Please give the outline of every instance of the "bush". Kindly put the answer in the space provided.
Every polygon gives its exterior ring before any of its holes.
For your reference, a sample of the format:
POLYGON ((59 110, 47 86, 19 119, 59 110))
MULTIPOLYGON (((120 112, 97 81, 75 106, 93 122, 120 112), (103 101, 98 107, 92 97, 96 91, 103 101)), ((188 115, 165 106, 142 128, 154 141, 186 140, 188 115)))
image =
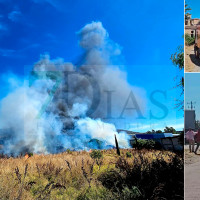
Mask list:
POLYGON ((29 157, 33 156, 33 153, 31 152, 29 153, 28 154, 29 157))
POLYGON ((184 168, 183 157, 178 156, 174 153, 166 151, 148 150, 121 149, 121 156, 117 156, 114 149, 109 150, 91 152, 91 158, 89 153, 84 151, 72 152, 71 154, 45 155, 36 155, 28 159, 28 164, 26 159, 20 157, 11 159, 0 159, 0 172, 1 176, 0 187, 0 199, 51 199, 92 200, 141 200, 148 199, 150 200, 183 199, 184 179, 184 168), (128 152, 132 153, 132 158, 127 158, 126 154, 128 152), (98 166, 103 166, 98 171, 98 166), (97 167, 95 162, 97 162, 97 167))
POLYGON ((68 149, 65 151, 69 154, 72 154, 72 151, 69 149, 68 149))
POLYGON ((121 175, 118 170, 114 169, 110 169, 110 170, 104 172, 99 175, 97 179, 101 182, 103 186, 112 191, 115 192, 120 191, 118 190, 122 191, 124 183, 124 181, 121 175))
POLYGON ((114 200, 115 198, 113 197, 111 192, 105 188, 103 187, 99 187, 97 188, 89 188, 85 190, 81 193, 79 195, 76 199, 79 200, 91 200, 98 199, 96 200, 100 199, 98 200, 103 199, 101 200, 105 199, 114 200))
POLYGON ((195 41, 195 38, 190 36, 189 34, 185 34, 185 44, 188 46, 193 45, 195 41))
POLYGON ((156 149, 158 145, 154 140, 139 139, 137 141, 137 146, 135 142, 135 144, 138 150, 139 149, 156 149))
POLYGON ((156 142, 153 140, 138 140, 139 145, 139 149, 142 148, 149 149, 153 149, 155 146, 156 142))
POLYGON ((90 157, 93 159, 101 159, 103 157, 103 153, 99 150, 93 150, 91 154, 90 152, 90 157))
POLYGON ((102 185, 120 197, 119 199, 138 199, 136 200, 145 199, 183 199, 184 193, 184 163, 183 158, 176 155, 168 154, 169 158, 165 160, 163 155, 156 155, 160 158, 154 160, 150 163, 148 158, 144 157, 144 153, 138 152, 139 156, 137 157, 131 162, 124 158, 120 157, 116 164, 116 169, 104 172, 98 176, 98 180, 101 181, 102 185))
POLYGON ((132 157, 132 154, 130 152, 126 152, 126 157, 128 158, 132 157))
POLYGON ((102 151, 98 150, 93 150, 92 153, 90 153, 91 158, 94 159, 99 168, 99 171, 103 163, 103 155, 102 151))
POLYGON ((121 198, 119 199, 134 200, 140 200, 140 199, 142 200, 143 198, 141 193, 139 189, 135 186, 134 186, 130 189, 127 187, 125 187, 122 191, 121 198))

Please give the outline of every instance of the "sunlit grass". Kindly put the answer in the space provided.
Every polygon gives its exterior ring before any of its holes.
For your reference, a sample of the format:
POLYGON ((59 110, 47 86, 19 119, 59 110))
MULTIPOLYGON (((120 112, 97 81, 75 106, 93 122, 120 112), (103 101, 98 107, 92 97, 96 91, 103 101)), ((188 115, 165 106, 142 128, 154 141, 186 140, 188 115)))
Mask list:
MULTIPOLYGON (((106 194, 111 199, 116 199, 116 193, 114 196, 112 191, 105 187, 98 179, 103 173, 107 173, 111 170, 118 170, 115 163, 119 162, 119 158, 124 158, 127 163, 127 166, 131 168, 135 166, 136 163, 140 165, 145 169, 145 165, 148 163, 150 164, 158 160, 162 160, 167 163, 171 163, 175 154, 167 151, 151 150, 141 150, 127 149, 121 150, 121 155, 120 157, 116 154, 116 150, 112 149, 113 150, 102 150, 103 155, 101 164, 97 165, 94 159, 91 158, 90 153, 85 151, 79 152, 67 152, 58 154, 40 155, 34 155, 26 159, 25 157, 15 158, 0 158, 0 175, 1 179, 0 186, 0 199, 14 199, 18 198, 23 199, 90 199, 94 198, 101 199, 106 199, 106 194), (131 157, 127 157, 127 152, 131 152, 131 157), (25 172, 25 166, 28 165, 27 172, 25 172), (16 169, 18 169, 18 173, 17 175, 16 169)), ((122 192, 128 190, 123 190, 122 192)))

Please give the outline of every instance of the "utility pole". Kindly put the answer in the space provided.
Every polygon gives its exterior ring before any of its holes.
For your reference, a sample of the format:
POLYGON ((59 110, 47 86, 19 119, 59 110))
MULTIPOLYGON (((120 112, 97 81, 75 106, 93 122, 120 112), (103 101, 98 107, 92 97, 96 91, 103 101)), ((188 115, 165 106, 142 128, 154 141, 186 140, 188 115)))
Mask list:
POLYGON ((186 103, 190 105, 190 106, 187 107, 190 108, 192 110, 196 107, 193 105, 197 103, 195 102, 191 102, 193 101, 186 103))

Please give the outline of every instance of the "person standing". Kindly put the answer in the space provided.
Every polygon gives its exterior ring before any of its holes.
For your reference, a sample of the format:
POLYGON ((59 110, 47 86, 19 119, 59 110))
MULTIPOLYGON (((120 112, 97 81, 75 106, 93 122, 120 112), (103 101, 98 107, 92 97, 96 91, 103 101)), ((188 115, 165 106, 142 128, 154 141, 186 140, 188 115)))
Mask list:
POLYGON ((193 152, 194 152, 194 146, 195 142, 194 138, 195 134, 193 130, 190 128, 188 132, 187 130, 186 136, 186 140, 187 139, 189 143, 189 147, 190 153, 193 152))
POLYGON ((196 155, 197 153, 197 151, 200 145, 200 129, 198 129, 198 131, 196 135, 195 136, 195 141, 197 144, 196 148, 194 152, 196 155))

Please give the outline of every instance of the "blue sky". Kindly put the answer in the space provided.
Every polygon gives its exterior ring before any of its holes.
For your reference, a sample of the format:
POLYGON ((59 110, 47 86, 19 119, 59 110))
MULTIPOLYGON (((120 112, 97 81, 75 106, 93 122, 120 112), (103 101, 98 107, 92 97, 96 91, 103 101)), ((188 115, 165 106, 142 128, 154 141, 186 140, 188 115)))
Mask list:
POLYGON ((191 102, 195 102, 194 106, 195 106, 196 115, 196 119, 199 120, 200 120, 200 98, 199 94, 200 90, 200 73, 186 73, 185 76, 185 109, 189 109, 190 104, 187 104, 191 102))
POLYGON ((200 14, 199 10, 200 6, 200 1, 198 0, 188 0, 186 1, 189 6, 192 10, 189 12, 192 14, 192 18, 200 18, 200 14))
POLYGON ((66 61, 75 63, 81 54, 81 50, 78 44, 78 38, 76 32, 80 30, 84 25, 93 21, 101 21, 103 25, 108 32, 111 39, 117 43, 122 47, 123 60, 128 76, 128 80, 130 84, 145 89, 147 96, 147 104, 146 119, 141 121, 140 120, 133 122, 130 126, 132 130, 145 131, 151 128, 160 129, 166 125, 175 127, 179 129, 183 127, 183 113, 174 108, 175 98, 179 98, 180 91, 174 88, 176 84, 175 77, 180 74, 179 70, 171 64, 170 55, 174 53, 179 45, 183 44, 184 22, 184 4, 183 0, 178 0, 174 1, 170 0, 151 0, 153 1, 145 0, 94 0, 76 0, 72 1, 58 0, 0 0, 0 74, 11 72, 23 76, 25 66, 30 66, 39 60, 41 54, 48 52, 52 59, 60 57, 66 61), (162 116, 163 112, 159 107, 152 104, 149 98, 151 93, 156 90, 160 90, 166 93, 166 99, 161 93, 156 97, 160 103, 164 104, 168 108, 169 112, 165 118, 161 120, 150 120, 149 109, 157 116, 162 116))

